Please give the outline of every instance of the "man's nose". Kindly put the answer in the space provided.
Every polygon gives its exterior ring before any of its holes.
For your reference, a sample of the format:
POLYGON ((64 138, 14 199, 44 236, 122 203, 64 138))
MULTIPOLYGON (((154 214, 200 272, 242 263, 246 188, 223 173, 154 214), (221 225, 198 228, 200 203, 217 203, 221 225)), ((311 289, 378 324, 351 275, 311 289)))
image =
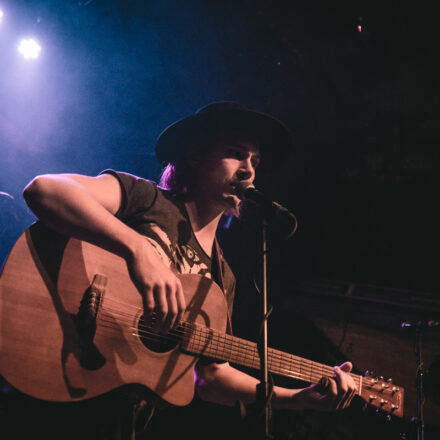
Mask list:
POLYGON ((242 163, 238 171, 238 174, 240 178, 240 180, 250 180, 254 178, 255 171, 252 163, 250 159, 248 160, 249 159, 242 161, 242 163))

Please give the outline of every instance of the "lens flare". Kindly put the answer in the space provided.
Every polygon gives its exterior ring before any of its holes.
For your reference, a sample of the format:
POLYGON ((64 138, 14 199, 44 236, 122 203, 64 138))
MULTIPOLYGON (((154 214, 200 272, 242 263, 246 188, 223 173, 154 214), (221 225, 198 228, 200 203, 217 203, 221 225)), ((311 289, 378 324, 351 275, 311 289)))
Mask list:
POLYGON ((29 59, 34 58, 32 59, 38 58, 39 54, 40 54, 41 48, 37 42, 33 39, 25 39, 20 42, 18 49, 20 53, 25 57, 23 58, 29 59))

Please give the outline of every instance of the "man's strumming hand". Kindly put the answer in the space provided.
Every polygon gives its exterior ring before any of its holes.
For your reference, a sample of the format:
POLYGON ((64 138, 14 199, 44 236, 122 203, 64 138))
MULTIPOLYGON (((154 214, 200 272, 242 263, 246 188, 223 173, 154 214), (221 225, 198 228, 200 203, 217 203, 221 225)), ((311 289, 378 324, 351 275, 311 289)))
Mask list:
POLYGON ((166 333, 180 322, 186 308, 186 304, 181 283, 172 270, 165 265, 151 244, 143 237, 141 237, 138 245, 126 260, 130 276, 133 282, 141 295, 144 309, 144 316, 147 327, 151 326, 155 332, 166 333))

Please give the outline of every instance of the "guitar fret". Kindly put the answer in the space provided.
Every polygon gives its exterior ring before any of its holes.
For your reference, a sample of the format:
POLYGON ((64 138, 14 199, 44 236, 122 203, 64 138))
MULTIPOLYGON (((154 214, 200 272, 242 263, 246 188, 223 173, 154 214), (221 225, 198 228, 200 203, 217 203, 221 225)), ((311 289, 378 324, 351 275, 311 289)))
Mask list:
MULTIPOLYGON (((302 359, 299 359, 299 367, 296 379, 301 379, 302 377, 301 369, 302 367, 302 359)), ((291 365, 290 367, 293 371, 293 359, 296 358, 292 355, 290 355, 290 360, 291 358, 290 365, 291 365)), ((298 359, 296 362, 298 363, 298 359)))
MULTIPOLYGON (((294 365, 293 361, 294 357, 291 355, 289 355, 289 370, 293 372, 294 370, 294 365)), ((299 370, 297 366, 297 370, 296 374, 297 378, 301 378, 301 360, 299 363, 299 370)))
POLYGON ((228 340, 227 335, 222 335, 217 333, 216 336, 217 341, 218 339, 218 344, 221 349, 220 353, 218 354, 218 358, 220 358, 227 361, 229 359, 232 354, 230 347, 229 350, 229 355, 228 352, 228 340))
POLYGON ((225 359, 229 359, 228 360, 233 358, 233 345, 231 336, 227 334, 224 340, 225 340, 225 346, 227 341, 228 342, 228 346, 227 348, 229 351, 229 355, 227 350, 225 350, 225 359))
MULTIPOLYGON (((280 356, 279 359, 279 370, 281 373, 282 369, 282 356, 280 356)), ((290 370, 290 367, 289 368, 290 370)))
POLYGON ((250 353, 249 358, 249 362, 251 366, 254 366, 259 363, 259 357, 256 357, 257 354, 256 349, 253 344, 249 341, 246 341, 246 344, 250 353))
POLYGON ((220 348, 219 344, 217 340, 213 340, 213 330, 210 330, 207 336, 206 341, 207 349, 204 353, 213 357, 218 357, 218 354, 220 350, 220 348))

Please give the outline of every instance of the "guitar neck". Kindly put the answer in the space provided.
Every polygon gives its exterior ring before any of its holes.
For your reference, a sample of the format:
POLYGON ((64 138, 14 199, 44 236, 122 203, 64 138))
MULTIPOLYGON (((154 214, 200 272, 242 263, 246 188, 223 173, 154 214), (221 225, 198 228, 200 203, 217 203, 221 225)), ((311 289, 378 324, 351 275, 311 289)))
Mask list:
MULTIPOLYGON (((259 370, 261 366, 260 357, 256 343, 226 334, 222 334, 211 329, 190 324, 183 324, 190 329, 182 344, 182 350, 199 356, 208 357, 218 361, 226 361, 234 364, 259 370)), ((314 384, 318 383, 323 376, 332 377, 334 376, 333 368, 329 366, 278 350, 270 348, 268 350, 268 369, 270 373, 314 384)), ((358 388, 358 394, 360 394, 362 389, 362 376, 350 373, 358 388)))

